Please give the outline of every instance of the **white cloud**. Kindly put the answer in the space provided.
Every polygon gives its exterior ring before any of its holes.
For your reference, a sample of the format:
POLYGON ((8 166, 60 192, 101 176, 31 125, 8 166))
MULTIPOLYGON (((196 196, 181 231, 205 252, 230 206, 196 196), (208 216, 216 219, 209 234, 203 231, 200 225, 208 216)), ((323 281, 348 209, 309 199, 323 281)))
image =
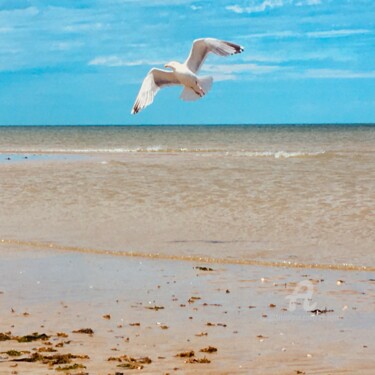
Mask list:
POLYGON ((303 1, 300 1, 296 3, 296 6, 300 6, 307 5, 311 6, 312 5, 318 5, 322 3, 322 1, 320 0, 307 0, 303 1))
POLYGON ((246 63, 244 64, 230 64, 226 65, 222 64, 215 65, 207 64, 203 66, 203 70, 202 74, 208 74, 213 75, 215 81, 234 80, 238 79, 240 74, 242 78, 245 75, 253 78, 257 76, 265 75, 282 69, 281 67, 273 65, 261 65, 250 63, 246 63))
POLYGON ((214 65, 208 64, 202 67, 205 72, 219 73, 223 74, 244 73, 246 72, 254 74, 263 74, 272 72, 280 69, 280 66, 270 65, 263 65, 253 64, 245 63, 247 64, 242 64, 214 65))
POLYGON ((69 41, 65 42, 52 42, 50 50, 53 51, 68 51, 76 48, 80 48, 85 44, 83 43, 78 41, 74 41, 70 42, 69 41))
POLYGON ((243 56, 242 61, 245 62, 275 64, 280 64, 287 65, 298 63, 306 64, 306 62, 312 64, 321 63, 322 61, 329 62, 333 62, 348 63, 356 60, 356 56, 348 53, 340 47, 328 49, 322 48, 317 48, 312 51, 308 48, 295 49, 283 50, 285 49, 273 50, 267 50, 260 53, 249 53, 243 56))
POLYGON ((262 0, 259 4, 255 4, 253 0, 249 6, 244 7, 237 4, 228 6, 225 8, 228 10, 239 14, 244 13, 250 14, 253 13, 258 13, 275 8, 279 8, 287 5, 306 6, 312 6, 321 4, 322 0, 303 0, 299 1, 291 0, 262 0))
POLYGON ((215 82, 224 81, 232 81, 237 79, 237 76, 233 74, 224 74, 216 73, 212 75, 214 76, 213 77, 215 82))
POLYGON ((305 32, 307 33, 288 31, 290 30, 261 33, 257 33, 248 35, 241 36, 241 38, 250 39, 275 38, 277 39, 288 38, 301 38, 305 37, 314 38, 329 38, 346 37, 356 35, 360 35, 372 33, 372 30, 366 29, 340 29, 336 30, 329 30, 319 31, 305 32))
POLYGON ((362 79, 375 78, 375 71, 363 71, 359 72, 348 70, 324 69, 309 69, 303 73, 302 77, 309 78, 335 79, 362 79))
POLYGON ((32 6, 25 8, 5 9, 0 9, 0 16, 3 17, 7 17, 12 16, 10 17, 25 16, 33 16, 37 15, 41 12, 40 11, 37 7, 32 6))
POLYGON ((12 32, 14 29, 9 27, 0 27, 0 34, 2 33, 4 34, 12 32))
POLYGON ((102 30, 107 27, 103 23, 97 22, 95 23, 88 23, 74 24, 68 25, 63 27, 63 31, 67 32, 71 32, 75 33, 76 32, 93 31, 102 30))
POLYGON ((104 66, 111 67, 131 66, 154 65, 164 65, 164 63, 159 61, 153 61, 141 60, 131 61, 131 60, 114 55, 110 56, 100 56, 95 58, 90 61, 89 61, 88 65, 104 66))
POLYGON ((244 35, 240 37, 242 38, 251 39, 273 38, 286 38, 298 36, 299 34, 292 31, 285 30, 285 31, 268 32, 262 33, 256 33, 248 35, 244 35))
POLYGON ((354 35, 366 34, 371 33, 371 30, 365 29, 343 29, 339 30, 335 30, 321 31, 310 32, 306 33, 307 36, 313 38, 329 38, 344 37, 354 35))
POLYGON ((254 13, 263 12, 268 9, 271 9, 277 7, 282 7, 284 4, 284 0, 265 0, 258 5, 254 5, 246 7, 242 7, 238 5, 228 6, 225 8, 236 13, 254 13))

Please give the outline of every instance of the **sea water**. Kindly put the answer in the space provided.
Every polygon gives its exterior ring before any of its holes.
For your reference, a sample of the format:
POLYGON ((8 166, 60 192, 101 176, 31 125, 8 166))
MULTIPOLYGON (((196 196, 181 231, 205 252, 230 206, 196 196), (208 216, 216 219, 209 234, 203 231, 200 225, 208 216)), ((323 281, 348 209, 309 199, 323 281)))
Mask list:
POLYGON ((187 257, 203 257, 226 261, 256 261, 313 264, 375 266, 375 127, 368 125, 307 125, 239 126, 183 126, 19 127, 0 127, 0 240, 31 244, 46 244, 63 248, 148 254, 152 256, 187 257))

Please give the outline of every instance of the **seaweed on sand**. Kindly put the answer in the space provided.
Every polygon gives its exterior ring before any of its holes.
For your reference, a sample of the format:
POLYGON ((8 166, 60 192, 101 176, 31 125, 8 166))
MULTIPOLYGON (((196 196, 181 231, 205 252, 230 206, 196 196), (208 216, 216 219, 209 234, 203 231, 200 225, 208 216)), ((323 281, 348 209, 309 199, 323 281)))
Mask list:
POLYGON ((56 371, 66 371, 80 369, 84 369, 87 367, 81 364, 74 363, 74 364, 67 366, 63 366, 65 367, 58 366, 56 369, 56 371))
POLYGON ((208 364, 212 362, 208 359, 209 358, 204 357, 202 358, 190 358, 185 361, 185 363, 191 363, 195 364, 193 363, 208 364))
POLYGON ((178 353, 176 356, 176 357, 185 358, 189 358, 194 357, 195 353, 193 350, 190 350, 190 351, 178 353))
POLYGON ((127 355, 122 355, 124 356, 114 357, 110 357, 109 356, 108 361, 115 361, 120 362, 117 366, 117 367, 129 369, 142 369, 145 367, 142 365, 152 363, 152 360, 148 357, 143 357, 137 358, 131 357, 127 355))
POLYGON ((83 329, 75 330, 74 329, 73 333, 90 334, 90 335, 94 334, 94 331, 90 328, 81 328, 83 329))
POLYGON ((217 348, 212 346, 207 346, 209 347, 203 348, 201 349, 200 352, 211 353, 217 352, 218 350, 217 348))
POLYGON ((64 364, 70 364, 72 361, 72 359, 88 359, 90 358, 86 355, 74 355, 70 353, 64 354, 60 354, 48 355, 50 356, 43 355, 38 352, 35 352, 29 357, 17 359, 12 360, 15 362, 31 362, 29 363, 38 362, 42 362, 40 363, 51 365, 49 366, 64 364))
POLYGON ((7 333, 0 333, 0 341, 7 341, 12 339, 11 333, 9 332, 5 332, 7 333))
POLYGON ((29 335, 21 336, 16 336, 12 338, 18 341, 18 342, 23 343, 35 341, 40 340, 44 341, 49 339, 51 337, 47 335, 43 333, 44 334, 38 334, 40 333, 36 332, 29 335))

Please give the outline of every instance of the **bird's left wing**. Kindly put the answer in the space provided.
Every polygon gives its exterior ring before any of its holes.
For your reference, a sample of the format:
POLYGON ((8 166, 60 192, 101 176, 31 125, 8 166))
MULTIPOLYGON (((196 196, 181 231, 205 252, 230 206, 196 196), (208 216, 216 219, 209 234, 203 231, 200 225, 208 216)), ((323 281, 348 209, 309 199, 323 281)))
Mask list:
POLYGON ((131 114, 135 114, 142 110, 153 102, 155 96, 160 88, 167 86, 176 85, 180 84, 175 75, 174 72, 167 71, 159 69, 154 68, 149 71, 142 84, 132 109, 131 114))
POLYGON ((205 38, 201 39, 194 40, 189 56, 185 62, 185 65, 194 73, 198 72, 198 71, 204 62, 207 56, 210 52, 222 56, 226 56, 236 54, 243 52, 244 48, 242 46, 229 42, 212 38, 205 38))

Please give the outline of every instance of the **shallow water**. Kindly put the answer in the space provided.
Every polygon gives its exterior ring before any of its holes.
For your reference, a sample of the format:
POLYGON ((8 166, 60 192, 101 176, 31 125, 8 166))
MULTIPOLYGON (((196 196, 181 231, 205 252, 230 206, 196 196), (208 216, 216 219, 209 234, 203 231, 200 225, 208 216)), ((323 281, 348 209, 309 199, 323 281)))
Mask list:
POLYGON ((180 127, 64 127, 0 128, 0 238, 89 249, 160 254, 172 257, 198 256, 235 261, 290 262, 304 264, 313 264, 375 266, 374 252, 375 240, 375 126, 248 126, 180 127))

